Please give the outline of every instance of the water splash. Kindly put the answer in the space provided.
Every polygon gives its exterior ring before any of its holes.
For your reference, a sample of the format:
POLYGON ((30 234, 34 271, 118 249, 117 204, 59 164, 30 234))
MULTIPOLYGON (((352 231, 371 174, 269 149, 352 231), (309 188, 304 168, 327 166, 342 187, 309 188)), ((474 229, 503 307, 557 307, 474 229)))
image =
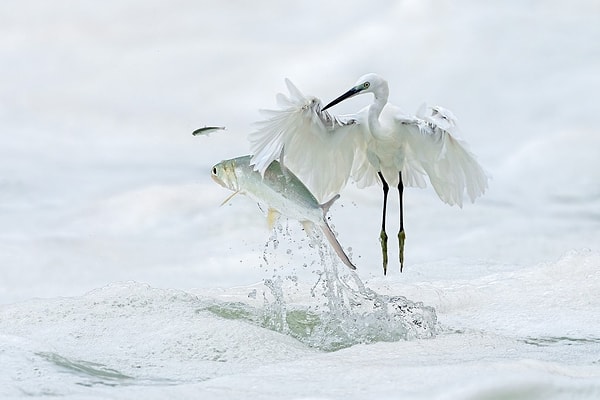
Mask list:
MULTIPOLYGON (((272 277, 264 280, 262 306, 253 306, 244 302, 213 302, 204 309, 222 317, 248 320, 263 327, 291 336, 312 347, 327 351, 333 351, 361 343, 405 340, 434 337, 436 333, 437 319, 434 309, 419 302, 414 302, 402 296, 381 295, 366 286, 355 272, 342 265, 333 251, 318 233, 312 234, 298 246, 298 240, 294 240, 287 227, 283 229, 279 224, 274 231, 262 255, 267 267, 274 267, 272 277), (292 264, 295 251, 307 247, 316 249, 320 260, 310 263, 317 280, 309 289, 310 299, 294 299, 294 292, 301 290, 298 286, 298 278, 293 272, 285 277, 281 272, 295 271, 295 266, 280 259, 280 253, 285 254, 287 262, 292 264)), ((256 291, 249 292, 249 299, 256 298, 256 291)), ((304 264, 303 268, 308 268, 308 264, 304 264)))

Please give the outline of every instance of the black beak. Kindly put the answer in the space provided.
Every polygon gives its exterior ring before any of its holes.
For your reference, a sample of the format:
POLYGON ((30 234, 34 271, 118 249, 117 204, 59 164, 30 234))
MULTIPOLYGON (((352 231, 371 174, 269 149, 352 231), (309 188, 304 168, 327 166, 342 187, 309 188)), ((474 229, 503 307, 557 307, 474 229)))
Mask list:
POLYGON ((348 91, 326 105, 321 111, 324 111, 329 108, 355 95, 360 92, 360 89, 354 88, 353 88, 348 91))

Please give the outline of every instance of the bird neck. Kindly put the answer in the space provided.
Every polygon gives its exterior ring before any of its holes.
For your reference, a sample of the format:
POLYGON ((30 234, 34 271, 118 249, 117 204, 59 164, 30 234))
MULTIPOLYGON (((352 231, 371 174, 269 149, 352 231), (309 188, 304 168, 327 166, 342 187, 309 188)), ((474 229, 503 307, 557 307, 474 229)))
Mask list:
POLYGON ((379 117, 388 100, 388 89, 387 84, 377 90, 374 94, 375 98, 373 103, 370 105, 368 113, 368 119, 369 129, 372 135, 376 138, 381 138, 383 135, 382 129, 379 117))

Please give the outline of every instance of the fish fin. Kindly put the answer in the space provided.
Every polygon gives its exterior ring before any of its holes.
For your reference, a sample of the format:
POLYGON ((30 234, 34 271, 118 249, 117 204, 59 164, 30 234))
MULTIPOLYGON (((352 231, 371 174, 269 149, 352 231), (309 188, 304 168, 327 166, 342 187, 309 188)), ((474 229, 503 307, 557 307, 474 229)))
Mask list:
POLYGON ((267 219, 269 230, 272 230, 274 226, 280 215, 280 213, 276 210, 272 208, 269 208, 267 216, 267 219))
POLYGON ((335 201, 340 198, 340 194, 337 194, 328 201, 320 205, 321 208, 323 209, 324 215, 327 214, 330 208, 335 201))
POLYGON ((225 205, 228 202, 236 195, 241 192, 239 190, 234 192, 225 199, 220 205, 221 206, 225 205))
POLYGON ((356 271, 356 266, 351 262, 349 258, 344 251, 341 245, 335 236, 335 235, 325 220, 323 222, 320 226, 325 236, 334 250, 337 254, 343 263, 351 269, 356 271))
POLYGON ((308 221, 301 221, 301 223, 308 237, 309 236, 312 234, 312 233, 314 229, 314 225, 312 222, 308 221))

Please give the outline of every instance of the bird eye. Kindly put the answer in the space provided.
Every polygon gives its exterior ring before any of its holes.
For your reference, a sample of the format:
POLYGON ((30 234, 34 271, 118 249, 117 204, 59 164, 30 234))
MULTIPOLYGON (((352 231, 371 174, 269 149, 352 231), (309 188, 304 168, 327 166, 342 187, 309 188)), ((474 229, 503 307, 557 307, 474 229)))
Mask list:
POLYGON ((366 82, 363 84, 363 88, 366 89, 370 86, 370 82, 366 82))

